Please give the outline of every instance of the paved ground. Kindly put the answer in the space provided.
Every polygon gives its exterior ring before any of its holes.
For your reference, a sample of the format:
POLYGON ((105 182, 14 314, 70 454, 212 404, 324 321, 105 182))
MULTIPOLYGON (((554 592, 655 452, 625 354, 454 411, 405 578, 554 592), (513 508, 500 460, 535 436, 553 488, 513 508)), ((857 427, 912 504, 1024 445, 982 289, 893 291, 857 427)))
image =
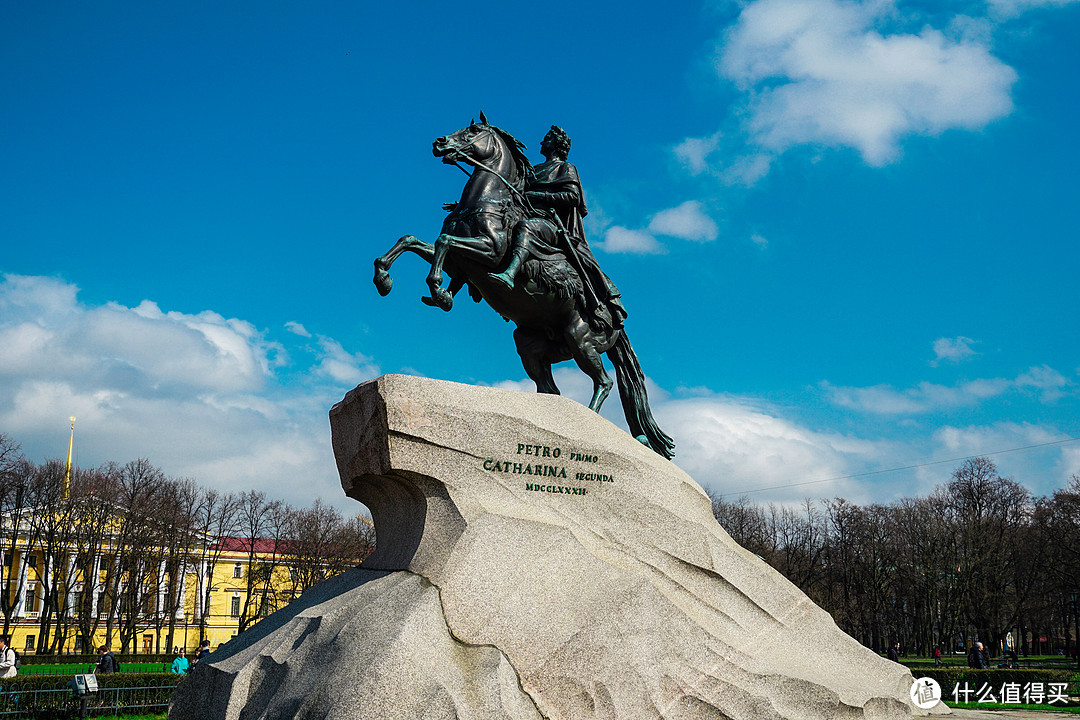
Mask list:
POLYGON ((940 715, 930 716, 934 718, 950 718, 954 720, 1049 720, 1059 718, 1071 718, 1075 720, 1079 715, 1072 713, 1024 710, 1004 710, 998 711, 953 709, 952 714, 948 716, 940 715))

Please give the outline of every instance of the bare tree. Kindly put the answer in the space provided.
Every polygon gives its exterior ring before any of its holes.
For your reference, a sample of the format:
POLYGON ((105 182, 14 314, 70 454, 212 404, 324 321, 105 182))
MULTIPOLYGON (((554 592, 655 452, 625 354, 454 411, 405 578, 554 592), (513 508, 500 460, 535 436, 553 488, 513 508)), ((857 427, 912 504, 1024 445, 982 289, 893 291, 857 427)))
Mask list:
POLYGON ((151 520, 165 479, 161 470, 152 465, 148 459, 140 458, 115 469, 118 481, 118 489, 111 562, 107 570, 106 595, 111 602, 106 623, 106 635, 111 637, 115 628, 119 635, 121 652, 129 652, 137 633, 140 621, 150 612, 147 604, 148 580, 156 575, 160 557, 160 547, 154 534, 154 524, 151 520))
POLYGON ((117 511, 118 481, 110 465, 106 467, 75 471, 72 480, 73 514, 73 546, 75 550, 74 614, 75 624, 82 639, 81 645, 85 650, 100 626, 102 615, 108 609, 103 605, 106 586, 102 581, 101 574, 108 564, 103 562, 110 540, 117 511))
POLYGON ((280 501, 269 501, 263 492, 249 491, 241 496, 239 519, 240 530, 244 535, 241 539, 243 550, 247 555, 247 570, 245 579, 246 593, 240 608, 238 634, 271 611, 275 601, 272 589, 274 571, 277 566, 286 529, 286 506, 280 501))
POLYGON ((66 464, 59 460, 51 460, 37 467, 36 483, 40 489, 38 499, 41 507, 46 509, 41 515, 41 528, 39 539, 41 551, 41 563, 38 569, 42 590, 41 599, 42 603, 37 638, 37 652, 42 653, 62 647, 68 623, 66 615, 61 615, 61 604, 67 600, 72 580, 73 568, 70 560, 72 541, 74 534, 74 507, 69 493, 65 492, 66 464), (51 637, 54 624, 57 632, 51 637))
POLYGON ((159 520, 159 536, 164 555, 158 580, 158 595, 159 601, 155 617, 156 637, 161 638, 161 628, 167 624, 168 629, 165 641, 166 648, 173 647, 177 615, 184 619, 187 612, 183 602, 188 570, 192 563, 193 549, 196 545, 196 527, 198 507, 201 493, 193 479, 185 478, 178 480, 169 480, 166 485, 167 490, 162 502, 162 510, 159 520))
POLYGON ((999 648, 1005 631, 1016 622, 1016 601, 1027 589, 1017 586, 1017 563, 1022 561, 1015 552, 1019 530, 1030 518, 1033 508, 1029 492, 1014 481, 998 476, 996 466, 988 458, 978 457, 967 460, 954 471, 952 480, 943 490, 942 501, 953 511, 957 524, 956 535, 959 546, 960 564, 958 574, 961 585, 961 599, 966 621, 992 650, 999 648))
POLYGON ((20 458, 6 474, 14 489, 9 494, 11 502, 2 515, 4 568, 6 576, 0 601, 0 610, 4 618, 4 633, 9 633, 14 613, 27 590, 28 560, 39 543, 45 513, 49 510, 43 502, 45 490, 42 484, 42 477, 35 464, 20 458), (14 557, 19 554, 19 564, 15 566, 14 557))
POLYGON ((25 498, 25 459, 20 450, 20 445, 5 434, 0 433, 0 610, 4 618, 4 633, 9 632, 12 613, 14 609, 12 602, 13 595, 19 592, 18 579, 11 577, 14 570, 14 553, 19 533, 25 498))
POLYGON ((206 637, 206 629, 211 609, 210 601, 215 569, 226 547, 225 539, 235 536, 239 531, 239 523, 240 497, 234 494, 223 494, 213 489, 207 489, 201 493, 196 510, 197 546, 195 561, 198 565, 196 575, 197 589, 193 611, 199 622, 201 640, 206 637))

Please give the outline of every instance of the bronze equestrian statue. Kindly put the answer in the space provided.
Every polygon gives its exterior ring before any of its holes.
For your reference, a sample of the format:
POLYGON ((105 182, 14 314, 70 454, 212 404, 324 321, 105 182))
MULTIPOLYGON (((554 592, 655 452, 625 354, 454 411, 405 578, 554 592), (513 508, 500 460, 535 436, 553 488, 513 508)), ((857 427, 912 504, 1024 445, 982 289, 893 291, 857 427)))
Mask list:
POLYGON ((560 394, 550 371, 553 364, 572 359, 594 381, 590 409, 598 412, 613 384, 604 367, 601 353, 606 353, 613 363, 626 419, 632 435, 666 458, 673 457, 674 443, 656 424, 648 404, 644 376, 623 327, 626 315, 617 288, 601 270, 584 237, 582 219, 587 213, 576 168, 566 160, 571 143, 563 130, 552 125, 540 148, 547 160, 533 168, 524 154, 524 145, 507 132, 490 124, 481 112, 481 121, 433 141, 433 154, 448 164, 465 164, 474 168, 458 202, 445 206, 449 213, 433 246, 407 234, 375 262, 375 284, 383 297, 393 288, 388 268, 403 252, 411 251, 432 264, 427 280, 432 295, 421 299, 427 304, 450 311, 455 294, 465 286, 475 301, 485 300, 500 315, 516 324, 514 339, 525 370, 541 393, 560 394), (448 287, 443 289, 444 271, 451 277, 448 287))

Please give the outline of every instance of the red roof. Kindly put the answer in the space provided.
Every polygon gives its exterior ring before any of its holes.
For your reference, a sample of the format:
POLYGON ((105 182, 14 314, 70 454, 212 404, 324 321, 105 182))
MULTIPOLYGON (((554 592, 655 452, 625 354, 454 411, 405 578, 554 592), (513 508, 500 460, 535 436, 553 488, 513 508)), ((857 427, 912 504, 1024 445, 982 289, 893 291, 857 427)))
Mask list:
MULTIPOLYGON (((243 537, 221 537, 210 548, 214 550, 221 550, 229 552, 251 552, 252 539, 243 537)), ((255 538, 254 543, 254 552, 261 554, 285 553, 288 549, 288 541, 263 538, 255 538)))

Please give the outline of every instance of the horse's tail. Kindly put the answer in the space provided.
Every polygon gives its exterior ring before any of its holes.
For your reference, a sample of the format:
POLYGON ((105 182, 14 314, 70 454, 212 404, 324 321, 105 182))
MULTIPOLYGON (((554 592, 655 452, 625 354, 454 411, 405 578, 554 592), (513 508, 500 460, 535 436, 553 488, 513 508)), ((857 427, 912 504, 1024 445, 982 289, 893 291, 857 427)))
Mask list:
POLYGON ((669 459, 674 456, 674 441, 657 425, 649 407, 645 384, 645 378, 625 331, 621 329, 617 341, 607 352, 614 366, 624 412, 631 434, 651 447, 655 452, 669 459))

